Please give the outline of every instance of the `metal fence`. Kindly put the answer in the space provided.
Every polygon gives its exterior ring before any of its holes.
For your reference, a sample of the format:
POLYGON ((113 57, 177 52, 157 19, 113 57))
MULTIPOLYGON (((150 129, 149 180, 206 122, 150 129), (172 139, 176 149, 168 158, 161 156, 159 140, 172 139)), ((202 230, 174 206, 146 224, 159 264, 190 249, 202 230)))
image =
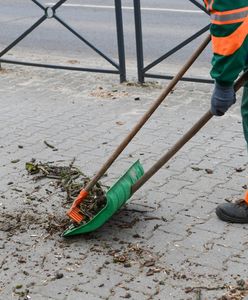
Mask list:
POLYGON ((42 16, 31 26, 3 50, 0 50, 0 63, 5 63, 48 68, 91 72, 106 73, 119 74, 120 78, 120 82, 126 81, 126 69, 125 60, 124 39, 123 28, 122 9, 122 5, 121 0, 114 0, 115 6, 116 31, 117 33, 118 57, 118 63, 106 55, 80 34, 77 30, 73 28, 65 21, 59 16, 59 8, 68 0, 60 0, 55 4, 51 6, 46 6, 42 5, 39 1, 35 0, 30 0, 42 10, 42 16), (4 59, 4 55, 6 54, 20 42, 38 27, 45 21, 52 18, 57 21, 68 30, 81 41, 112 65, 113 69, 86 68, 48 64, 34 63, 32 62, 4 59))
MULTIPOLYGON (((172 49, 146 66, 144 66, 143 42, 142 24, 141 9, 140 0, 133 0, 134 11, 135 27, 136 42, 137 64, 138 80, 140 83, 144 83, 146 77, 149 78, 167 79, 171 79, 174 77, 171 75, 161 75, 147 72, 172 55, 177 52, 197 38, 209 30, 210 24, 204 27, 182 42, 177 45, 172 49)), ((183 77, 182 80, 187 81, 210 83, 214 82, 213 80, 190 77, 183 77)), ((207 14, 209 14, 205 7, 201 5, 198 1, 194 0, 188 0, 193 4, 199 8, 207 14)))
MULTIPOLYGON (((0 64, 3 63, 16 64, 30 66, 79 71, 105 73, 118 74, 121 82, 126 81, 126 68, 125 51, 123 25, 122 8, 122 0, 113 0, 115 7, 115 16, 117 39, 118 62, 109 57, 85 38, 75 29, 59 16, 59 8, 68 0, 60 0, 56 3, 50 6, 45 6, 37 0, 31 0, 32 3, 41 9, 42 16, 11 43, 2 50, 0 48, 0 64), (15 60, 5 59, 4 56, 6 54, 24 39, 44 22, 48 19, 53 19, 58 22, 80 41, 86 45, 111 65, 112 69, 79 67, 51 64, 46 64, 15 60)), ((133 0, 135 28, 136 46, 136 53, 137 65, 138 81, 142 84, 146 78, 171 79, 174 75, 162 75, 150 72, 152 68, 158 65, 175 53, 182 49, 204 33, 209 30, 210 24, 202 28, 186 39, 146 66, 144 66, 143 41, 142 22, 141 5, 140 0, 133 0)), ((183 77, 183 81, 205 82, 209 83, 214 81, 208 79, 204 79, 193 77, 183 77)), ((206 13, 209 14, 205 7, 196 0, 187 0, 206 13)))

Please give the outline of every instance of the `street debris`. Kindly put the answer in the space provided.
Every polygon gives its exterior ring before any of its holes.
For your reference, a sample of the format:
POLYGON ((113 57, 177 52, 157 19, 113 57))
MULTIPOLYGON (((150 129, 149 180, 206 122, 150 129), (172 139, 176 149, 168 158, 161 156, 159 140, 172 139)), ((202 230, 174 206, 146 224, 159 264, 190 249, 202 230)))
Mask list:
POLYGON ((10 160, 12 161, 10 162, 14 164, 19 162, 21 160, 19 159, 10 160))
POLYGON ((237 167, 236 169, 235 167, 235 171, 239 173, 244 171, 246 168, 244 167, 237 167))
MULTIPOLYGON (((59 166, 52 162, 36 162, 34 158, 31 161, 26 163, 26 169, 36 183, 46 179, 53 180, 35 185, 32 192, 25 192, 25 201, 30 207, 26 210, 15 211, 10 213, 6 211, 4 215, 0 219, 0 227, 2 232, 6 232, 9 238, 17 233, 22 233, 28 230, 34 230, 38 227, 41 228, 46 232, 47 236, 51 236, 55 234, 60 234, 71 225, 77 226, 66 216, 66 211, 78 195, 81 189, 91 180, 77 168, 74 165, 74 160, 67 166, 59 166), (60 206, 60 212, 58 212, 58 207, 55 211, 45 212, 40 215, 39 207, 41 203, 45 203, 53 196, 61 192, 67 195, 59 197, 59 203, 56 203, 56 206, 60 206), (11 218, 12 222, 8 222, 11 218)), ((108 188, 97 183, 83 203, 81 203, 80 208, 85 217, 83 222, 86 223, 92 219, 106 204, 104 188, 108 188)), ((24 190, 13 186, 11 190, 18 193, 20 198, 24 190)), ((29 236, 34 238, 38 236, 34 233, 29 236)), ((21 257, 18 262, 21 263, 25 263, 21 257)), ((15 184, 12 182, 8 182, 9 186, 15 184)))
POLYGON ((211 169, 207 169, 209 168, 205 169, 205 172, 208 174, 213 174, 213 170, 211 169))
POLYGON ((215 290, 226 290, 226 292, 220 297, 215 299, 220 300, 240 300, 244 299, 244 297, 248 295, 248 280, 245 280, 241 279, 236 282, 236 285, 232 285, 226 284, 209 287, 205 286, 192 287, 188 287, 185 289, 185 293, 189 293, 194 292, 201 294, 201 291, 204 290, 212 291, 215 290))
MULTIPOLYGON (((35 182, 44 178, 54 179, 56 180, 55 185, 56 188, 61 188, 62 192, 66 192, 66 197, 67 203, 72 203, 78 195, 82 188, 88 183, 90 179, 76 167, 74 165, 75 159, 67 166, 57 166, 52 163, 48 162, 44 163, 41 162, 37 163, 35 161, 27 162, 26 165, 26 169, 30 175, 34 175, 35 182)), ((84 216, 85 216, 84 221, 86 223, 92 219, 106 204, 106 200, 105 195, 104 188, 101 183, 97 183, 89 193, 86 199, 80 204, 80 208, 84 216)), ((49 193, 48 189, 46 193, 49 193)))
POLYGON ((128 92, 122 90, 120 91, 116 89, 108 90, 103 88, 103 87, 100 86, 95 89, 96 90, 91 91, 90 95, 98 98, 107 99, 113 99, 113 100, 118 98, 125 97, 129 95, 128 92))
POLYGON ((18 296, 18 300, 29 300, 29 299, 31 300, 31 297, 29 295, 29 290, 25 288, 24 289, 22 284, 18 284, 20 285, 16 285, 13 289, 13 295, 18 296))
POLYGON ((121 121, 117 121, 116 124, 119 125, 124 125, 125 123, 121 121))
POLYGON ((126 247, 122 247, 122 249, 117 249, 111 250, 107 253, 113 257, 113 263, 118 263, 123 265, 123 267, 128 268, 132 267, 134 265, 138 265, 139 269, 144 269, 146 276, 151 276, 155 274, 155 273, 159 273, 165 270, 165 269, 159 266, 158 265, 159 261, 159 257, 154 253, 150 250, 142 247, 138 244, 129 243, 126 247))
POLYGON ((213 170, 209 168, 202 169, 202 168, 195 166, 191 166, 191 169, 194 171, 198 171, 196 172, 204 170, 207 174, 213 174, 213 170))
POLYGON ((129 87, 141 87, 141 88, 160 89, 162 88, 162 85, 157 81, 147 81, 144 83, 134 82, 128 81, 124 83, 122 83, 129 87))
POLYGON ((196 166, 191 166, 191 169, 195 171, 199 171, 202 170, 202 169, 196 166))
POLYGON ((52 149, 56 149, 57 148, 53 145, 49 143, 45 140, 44 139, 44 144, 48 147, 52 149))

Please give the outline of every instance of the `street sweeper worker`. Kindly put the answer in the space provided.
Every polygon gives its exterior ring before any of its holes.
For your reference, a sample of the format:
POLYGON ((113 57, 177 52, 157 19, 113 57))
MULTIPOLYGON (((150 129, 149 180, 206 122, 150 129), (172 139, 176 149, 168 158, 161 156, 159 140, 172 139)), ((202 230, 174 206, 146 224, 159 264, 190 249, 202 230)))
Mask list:
MULTIPOLYGON (((213 51, 211 77, 215 80, 215 84, 211 100, 211 112, 216 116, 223 116, 226 112, 236 101, 236 97, 234 89, 234 82, 238 77, 241 72, 248 68, 248 0, 204 0, 205 5, 210 14, 211 22, 210 32, 212 39, 212 47, 213 51)), ((223 203, 217 206, 216 211, 217 216, 223 221, 237 223, 248 223, 248 191, 243 200, 236 203, 223 203)), ((244 137, 248 146, 248 82, 243 89, 243 95, 241 105, 241 111, 244 137)))

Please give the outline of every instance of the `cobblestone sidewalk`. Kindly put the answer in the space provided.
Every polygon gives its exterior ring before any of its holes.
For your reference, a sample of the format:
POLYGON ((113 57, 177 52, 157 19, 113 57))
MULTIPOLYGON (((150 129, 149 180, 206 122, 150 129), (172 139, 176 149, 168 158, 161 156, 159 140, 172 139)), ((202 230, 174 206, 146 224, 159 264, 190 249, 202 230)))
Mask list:
MULTIPOLYGON (((75 164, 87 175, 92 176, 160 93, 165 82, 151 82, 142 87, 131 82, 119 85, 118 76, 68 72, 9 66, 0 71, 0 102, 1 106, 0 123, 0 234, 0 299, 66 300, 83 299, 91 300, 96 299, 183 299, 220 299, 232 286, 236 287, 237 299, 242 299, 240 288, 247 278, 248 234, 246 226, 225 224, 215 217, 215 207, 225 199, 232 200, 241 197, 247 182, 247 155, 242 133, 239 105, 235 106, 225 117, 212 119, 172 160, 132 197, 131 201, 102 228, 93 233, 68 239, 61 238, 59 229, 53 232, 47 231, 51 220, 62 221, 70 204, 62 205, 65 201, 65 193, 54 189, 52 180, 33 181, 25 170, 25 163, 33 158, 37 161, 53 161, 58 164, 67 165, 76 157, 75 164), (47 146, 44 141, 54 145, 57 151, 47 146)), ((140 159, 146 170, 201 117, 209 107, 211 85, 180 83, 177 87, 111 168, 102 182, 112 185, 136 159, 140 159)))

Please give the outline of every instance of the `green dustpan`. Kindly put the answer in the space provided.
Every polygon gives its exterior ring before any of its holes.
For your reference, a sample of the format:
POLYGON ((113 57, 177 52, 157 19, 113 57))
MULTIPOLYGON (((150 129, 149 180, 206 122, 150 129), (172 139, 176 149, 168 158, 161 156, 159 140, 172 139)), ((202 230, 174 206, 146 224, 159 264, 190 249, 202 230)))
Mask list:
POLYGON ((144 175, 144 171, 142 166, 138 160, 134 163, 120 179, 108 190, 106 194, 107 202, 106 206, 92 219, 87 223, 82 225, 76 226, 73 225, 66 230, 63 234, 64 237, 92 232, 100 227, 110 219, 112 215, 120 209, 127 201, 131 196, 131 189, 134 183, 135 183, 144 175))

